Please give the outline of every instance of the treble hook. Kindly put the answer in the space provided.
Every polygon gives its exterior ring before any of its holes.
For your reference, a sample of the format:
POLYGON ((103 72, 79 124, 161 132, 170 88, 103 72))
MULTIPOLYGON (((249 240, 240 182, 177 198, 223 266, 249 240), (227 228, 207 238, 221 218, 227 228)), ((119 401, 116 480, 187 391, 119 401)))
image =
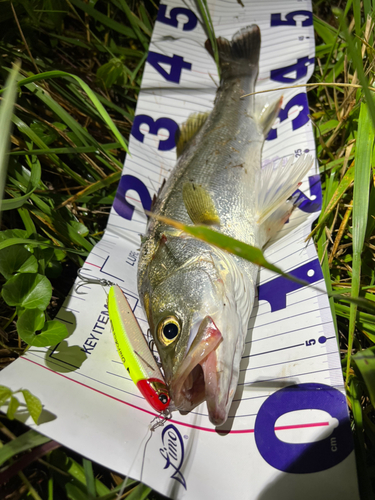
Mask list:
POLYGON ((171 419, 172 415, 171 411, 168 408, 154 418, 150 423, 149 428, 151 432, 155 431, 157 427, 164 426, 166 422, 170 419, 171 419))
POLYGON ((83 268, 80 268, 77 272, 77 276, 79 277, 82 282, 83 283, 80 283, 76 286, 75 291, 78 294, 87 294, 84 292, 78 292, 79 288, 87 284, 98 284, 104 286, 111 286, 115 284, 115 283, 105 279, 93 278, 87 277, 83 275, 82 276, 82 271, 87 271, 83 268))

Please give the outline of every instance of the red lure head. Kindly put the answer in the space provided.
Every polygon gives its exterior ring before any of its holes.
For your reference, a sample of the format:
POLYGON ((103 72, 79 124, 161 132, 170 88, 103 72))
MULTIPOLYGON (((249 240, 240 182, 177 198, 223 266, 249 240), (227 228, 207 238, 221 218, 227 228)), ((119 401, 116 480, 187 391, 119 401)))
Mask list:
POLYGON ((157 412, 164 412, 168 407, 170 403, 170 398, 167 386, 162 380, 154 378, 144 379, 137 382, 137 387, 148 402, 157 412))

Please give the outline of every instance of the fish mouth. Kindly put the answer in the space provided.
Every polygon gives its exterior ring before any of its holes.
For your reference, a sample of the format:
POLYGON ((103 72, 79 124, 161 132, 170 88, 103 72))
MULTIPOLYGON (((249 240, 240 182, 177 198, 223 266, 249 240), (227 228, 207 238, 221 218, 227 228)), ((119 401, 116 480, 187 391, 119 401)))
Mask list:
POLYGON ((221 332, 216 326, 213 320, 210 316, 206 316, 201 323, 196 336, 185 358, 170 382, 170 392, 176 408, 182 413, 187 413, 205 400, 207 401, 210 420, 215 425, 220 425, 224 423, 227 417, 227 408, 226 410, 227 397, 219 401, 218 395, 219 391, 219 375, 217 369, 217 362, 216 349, 223 339, 221 332))

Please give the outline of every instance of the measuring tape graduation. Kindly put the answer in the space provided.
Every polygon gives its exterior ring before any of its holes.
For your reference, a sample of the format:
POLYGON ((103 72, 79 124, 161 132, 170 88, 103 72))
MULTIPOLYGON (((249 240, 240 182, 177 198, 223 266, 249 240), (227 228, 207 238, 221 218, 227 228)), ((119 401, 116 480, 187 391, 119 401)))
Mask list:
MULTIPOLYGON (((90 283, 90 279, 106 279, 120 286, 145 334, 149 326, 140 304, 137 289, 137 267, 141 235, 145 233, 147 220, 144 210, 150 210, 152 199, 176 163, 176 132, 192 113, 206 112, 212 109, 219 81, 214 61, 203 47, 207 37, 193 0, 171 0, 160 4, 146 65, 129 144, 130 149, 104 236, 89 255, 81 272, 87 279, 78 291, 74 288, 56 317, 68 326, 70 337, 52 349, 30 347, 25 355, 0 374, 1 383, 17 390, 28 379, 27 388, 43 401, 44 410, 38 430, 89 458, 119 472, 141 480, 165 495, 175 499, 234 498, 284 499, 297 498, 358 498, 354 453, 335 331, 326 293, 287 280, 264 269, 260 270, 256 297, 241 362, 239 381, 228 419, 223 426, 216 428, 209 422, 206 404, 202 404, 185 416, 173 411, 170 421, 155 429, 145 450, 144 438, 155 413, 136 388, 118 356, 109 325, 106 289, 90 283)), ((265 1, 245 0, 213 0, 208 3, 216 35, 230 40, 239 29, 257 23, 262 35, 257 91, 306 83, 313 71, 315 50, 311 5, 309 0, 265 1)), ((318 173, 315 164, 294 195, 298 205, 288 222, 265 250, 266 259, 296 277, 324 289, 323 276, 313 241, 305 241, 320 210, 322 197, 318 173)), ((273 103, 283 95, 283 101, 278 118, 267 136, 262 155, 262 166, 307 154, 315 156, 315 147, 305 89, 291 88, 256 96, 257 101, 273 103)))

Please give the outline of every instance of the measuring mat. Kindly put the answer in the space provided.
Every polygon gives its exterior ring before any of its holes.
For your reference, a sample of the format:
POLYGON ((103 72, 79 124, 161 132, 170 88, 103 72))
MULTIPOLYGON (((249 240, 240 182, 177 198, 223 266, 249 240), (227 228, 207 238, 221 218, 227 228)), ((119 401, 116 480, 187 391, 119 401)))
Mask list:
MULTIPOLYGON (((56 317, 68 326, 70 336, 56 347, 49 349, 33 347, 0 374, 0 383, 13 389, 26 388, 41 399, 44 409, 37 427, 20 411, 17 417, 44 434, 87 457, 115 471, 139 479, 170 498, 191 500, 241 498, 265 500, 304 499, 359 499, 354 452, 335 330, 321 269, 313 242, 306 239, 320 210, 322 195, 317 167, 316 163, 296 193, 299 205, 289 221, 265 250, 266 259, 298 278, 317 286, 320 290, 302 286, 262 269, 240 369, 239 382, 227 422, 218 429, 210 423, 205 402, 185 416, 173 411, 171 419, 155 429, 146 447, 150 423, 157 414, 144 398, 130 378, 117 352, 110 328, 107 304, 108 287, 85 283, 77 292, 73 289, 56 317)), ((150 210, 153 197, 176 163, 175 133, 192 113, 211 111, 219 81, 214 61, 204 47, 206 36, 194 0, 163 0, 159 8, 143 78, 130 140, 130 149, 104 236, 87 258, 81 274, 87 277, 110 280, 122 289, 145 334, 148 326, 138 298, 136 280, 141 234, 145 234, 147 219, 142 209, 150 210)), ((208 4, 217 37, 231 38, 238 30, 252 24, 260 26, 261 46, 257 91, 305 84, 314 70, 314 39, 313 20, 310 0, 209 0, 208 4)), ((273 103, 283 95, 283 103, 279 115, 265 142, 262 160, 264 166, 307 153, 315 158, 315 147, 305 87, 298 87, 256 95, 256 101, 273 103)))

